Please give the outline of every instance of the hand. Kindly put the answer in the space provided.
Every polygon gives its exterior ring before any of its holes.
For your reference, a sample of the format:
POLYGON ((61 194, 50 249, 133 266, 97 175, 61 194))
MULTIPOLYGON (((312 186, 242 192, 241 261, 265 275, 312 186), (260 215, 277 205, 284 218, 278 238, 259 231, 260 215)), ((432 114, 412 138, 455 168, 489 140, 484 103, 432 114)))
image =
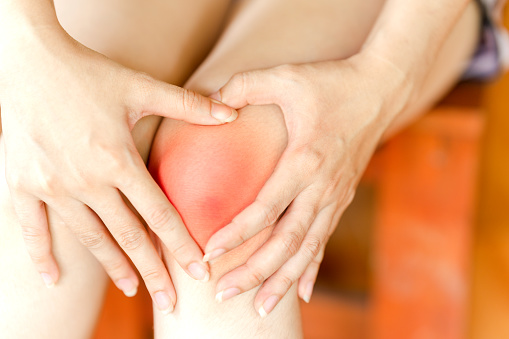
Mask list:
POLYGON ((395 67, 370 54, 366 53, 343 61, 314 63, 295 66, 282 66, 270 69, 237 74, 218 92, 210 96, 236 108, 251 105, 276 104, 282 109, 288 131, 288 144, 273 173, 259 193, 255 201, 234 218, 232 222, 214 234, 205 247, 205 261, 211 260, 241 244, 268 226, 277 223, 271 236, 262 247, 250 257, 246 263, 223 276, 217 283, 216 292, 235 287, 242 292, 249 290, 263 283, 256 296, 254 304, 262 317, 270 312, 299 277, 298 293, 305 301, 309 301, 327 241, 334 230, 342 213, 351 202, 358 182, 384 132, 389 125, 393 116, 401 111, 409 95, 406 79, 395 67))
POLYGON ((0 52, 0 97, 6 156, 6 175, 14 207, 19 219, 29 253, 47 286, 55 284, 60 274, 52 252, 45 205, 55 211, 83 244, 96 256, 118 287, 128 295, 135 295, 138 284, 138 279, 122 250, 130 257, 138 269, 155 301, 162 310, 170 311, 176 299, 175 291, 168 274, 142 223, 123 200, 125 196, 187 273, 199 280, 208 280, 208 265, 202 262, 202 253, 185 228, 178 214, 149 174, 135 146, 130 132, 138 120, 145 116, 154 114, 204 125, 216 125, 235 120, 237 111, 192 92, 156 80, 146 75, 123 67, 74 41, 61 28, 43 27, 37 31, 38 36, 25 39, 14 39, 0 52))

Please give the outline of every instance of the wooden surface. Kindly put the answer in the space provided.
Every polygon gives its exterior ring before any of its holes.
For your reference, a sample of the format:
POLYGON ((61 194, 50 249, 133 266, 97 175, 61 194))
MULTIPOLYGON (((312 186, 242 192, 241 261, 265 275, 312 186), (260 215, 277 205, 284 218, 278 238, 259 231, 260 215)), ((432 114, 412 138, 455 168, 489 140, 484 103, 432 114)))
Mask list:
MULTIPOLYGON (((473 267, 472 276, 473 286, 471 296, 470 338, 475 339, 509 338, 509 207, 509 75, 507 74, 496 82, 486 86, 482 100, 482 106, 486 113, 486 130, 482 150, 483 158, 481 162, 481 167, 479 180, 478 213, 473 254, 473 267)), ((505 26, 509 28, 509 6, 505 7, 505 26)))
POLYGON ((105 302, 96 331, 93 339, 153 339, 153 327, 151 301, 150 297, 146 289, 140 286, 137 296, 129 299, 110 282, 105 302))
POLYGON ((349 300, 330 292, 322 292, 318 289, 313 296, 312 302, 308 304, 301 302, 301 310, 303 322, 304 339, 356 339, 365 338, 367 334, 367 307, 365 303, 359 302, 353 299, 349 300))
MULTIPOLYGON (((509 76, 507 75, 495 83, 487 86, 483 100, 483 106, 487 114, 485 139, 483 144, 478 204, 479 213, 475 235, 473 280, 471 320, 471 339, 509 338, 509 76)), ((505 17, 509 17, 509 11, 505 17)))
POLYGON ((474 202, 480 139, 484 117, 478 109, 440 107, 388 142, 377 155, 377 211, 375 225, 373 263, 372 320, 370 328, 370 338, 385 339, 460 339, 465 338, 469 283, 470 239, 473 230, 474 202))

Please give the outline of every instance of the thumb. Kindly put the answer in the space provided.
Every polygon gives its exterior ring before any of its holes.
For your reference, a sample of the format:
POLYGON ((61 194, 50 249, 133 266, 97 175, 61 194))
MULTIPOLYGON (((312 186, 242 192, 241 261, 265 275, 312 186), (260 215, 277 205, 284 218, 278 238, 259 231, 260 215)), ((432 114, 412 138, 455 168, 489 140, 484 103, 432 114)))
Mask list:
POLYGON ((234 108, 238 109, 248 105, 259 105, 278 104, 280 96, 281 86, 282 79, 276 67, 275 69, 259 70, 240 73, 235 74, 218 92, 213 93, 210 97, 220 101, 234 108))
POLYGON ((134 126, 137 120, 149 115, 157 115, 177 120, 180 120, 195 124, 206 125, 218 125, 234 121, 238 116, 237 111, 216 100, 205 97, 195 92, 157 80, 151 79, 143 79, 137 90, 137 95, 140 115, 136 117, 132 117, 131 126, 134 126))

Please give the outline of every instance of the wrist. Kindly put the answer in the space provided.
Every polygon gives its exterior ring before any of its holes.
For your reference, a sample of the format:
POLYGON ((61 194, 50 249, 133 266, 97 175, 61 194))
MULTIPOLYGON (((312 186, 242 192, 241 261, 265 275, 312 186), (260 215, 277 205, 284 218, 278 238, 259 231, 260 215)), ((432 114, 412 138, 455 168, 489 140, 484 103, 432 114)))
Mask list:
POLYGON ((381 66, 385 65, 398 71, 408 84, 412 84, 413 87, 418 87, 425 77, 426 71, 432 63, 429 59, 429 54, 424 51, 420 51, 418 47, 406 41, 405 42, 392 40, 385 36, 381 31, 378 35, 374 35, 372 39, 368 40, 363 46, 359 54, 367 58, 377 59, 381 66))
POLYGON ((366 91, 370 93, 370 100, 379 108, 374 112, 376 116, 370 117, 383 129, 388 128, 391 123, 401 112, 405 107, 413 102, 418 84, 417 79, 413 73, 402 69, 391 60, 375 53, 374 51, 366 49, 355 55, 348 60, 360 73, 366 84, 366 91))
POLYGON ((57 19, 53 1, 49 0, 3 0, 0 4, 0 24, 3 28, 4 25, 11 25, 14 29, 22 27, 35 27, 41 25, 58 24, 58 19, 57 19))
POLYGON ((3 56, 8 54, 19 45, 25 45, 33 41, 45 39, 49 32, 65 32, 58 22, 52 1, 46 0, 21 0, 17 1, 9 0, 5 0, 0 3, 0 61, 3 56))

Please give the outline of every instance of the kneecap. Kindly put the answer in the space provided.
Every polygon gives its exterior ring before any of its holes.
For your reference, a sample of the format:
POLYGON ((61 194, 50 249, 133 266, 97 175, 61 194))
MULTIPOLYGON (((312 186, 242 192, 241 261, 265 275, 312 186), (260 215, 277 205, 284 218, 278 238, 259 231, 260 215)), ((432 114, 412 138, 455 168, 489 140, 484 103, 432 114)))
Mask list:
POLYGON ((234 123, 220 126, 200 126, 181 123, 176 125, 170 120, 165 120, 158 131, 151 153, 149 167, 151 173, 170 201, 176 208, 193 238, 203 248, 208 240, 217 230, 226 225, 240 212, 255 200, 256 196, 271 174, 286 144, 286 131, 280 110, 273 106, 250 106, 241 110, 239 118, 234 123))

